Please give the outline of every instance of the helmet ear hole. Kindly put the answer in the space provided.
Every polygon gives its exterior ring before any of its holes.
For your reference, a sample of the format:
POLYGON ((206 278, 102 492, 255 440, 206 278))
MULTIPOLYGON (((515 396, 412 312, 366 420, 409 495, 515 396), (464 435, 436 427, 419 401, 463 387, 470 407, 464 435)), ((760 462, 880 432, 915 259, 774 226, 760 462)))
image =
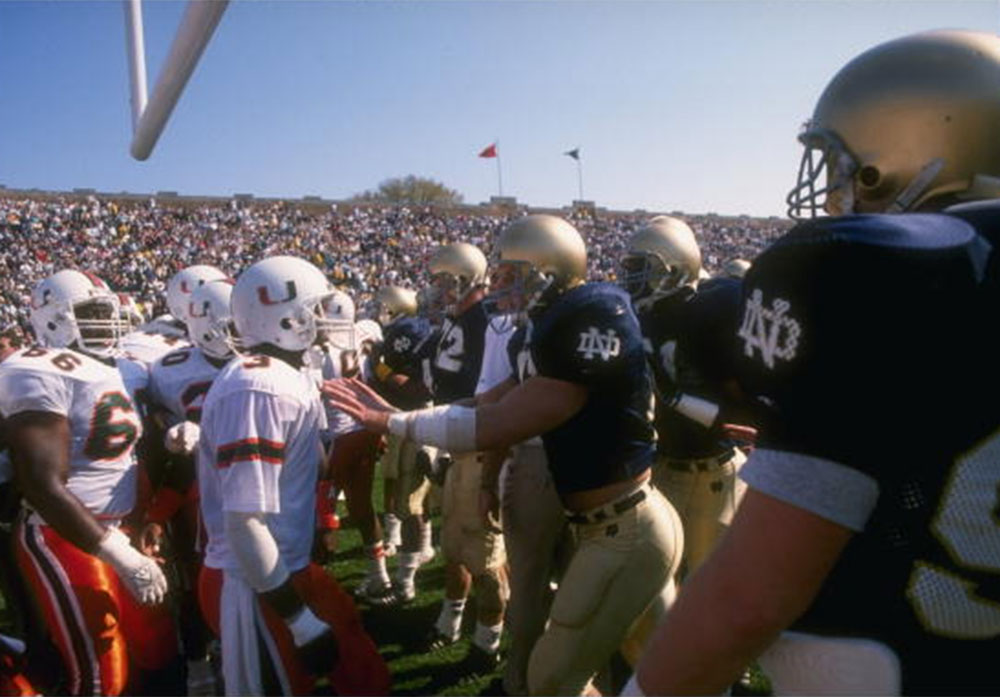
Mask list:
POLYGON ((49 331, 54 331, 58 328, 57 327, 55 323, 50 321, 47 324, 49 331))
POLYGON ((280 325, 282 329, 287 330, 292 330, 292 321, 288 318, 282 318, 280 321, 280 325))
POLYGON ((867 189, 873 189, 879 186, 882 181, 882 175, 878 168, 873 165, 865 165, 858 171, 858 181, 861 186, 867 189))

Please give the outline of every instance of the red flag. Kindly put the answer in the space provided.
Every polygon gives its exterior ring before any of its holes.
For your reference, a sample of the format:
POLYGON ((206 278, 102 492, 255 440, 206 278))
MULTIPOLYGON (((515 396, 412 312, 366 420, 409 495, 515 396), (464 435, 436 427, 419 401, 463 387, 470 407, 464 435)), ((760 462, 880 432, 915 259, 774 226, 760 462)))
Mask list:
POLYGON ((478 156, 482 158, 493 158, 497 157, 497 152, 496 143, 493 143, 485 148, 480 152, 478 156))

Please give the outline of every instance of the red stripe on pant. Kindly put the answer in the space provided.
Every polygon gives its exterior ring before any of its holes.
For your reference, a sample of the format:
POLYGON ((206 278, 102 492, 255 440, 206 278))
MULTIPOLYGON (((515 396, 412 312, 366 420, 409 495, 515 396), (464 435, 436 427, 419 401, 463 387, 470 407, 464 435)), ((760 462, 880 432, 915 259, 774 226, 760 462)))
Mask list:
MULTIPOLYGON (((339 658, 331 667, 328 678, 337 694, 364 695, 388 695, 391 687, 391 676, 372 639, 363 628, 359 614, 350 596, 342 590, 335 580, 318 565, 311 564, 292 575, 293 584, 299 594, 314 613, 333 627, 338 642, 339 658)), ((268 630, 277 646, 284 669, 289 678, 294 695, 311 695, 315 686, 315 677, 307 675, 299 664, 291 635, 282 619, 268 606, 261 602, 268 630)), ((199 599, 206 622, 216 635, 220 636, 220 604, 223 576, 222 570, 203 567, 199 582, 199 599)))
POLYGON ((157 670, 166 667, 177 655, 176 632, 167 606, 141 607, 121 585, 113 569, 98 558, 84 552, 61 536, 49 526, 20 523, 18 527, 15 549, 18 565, 37 604, 54 643, 63 659, 69 678, 67 688, 71 694, 89 694, 118 695, 126 688, 129 677, 129 663, 141 670, 157 670))

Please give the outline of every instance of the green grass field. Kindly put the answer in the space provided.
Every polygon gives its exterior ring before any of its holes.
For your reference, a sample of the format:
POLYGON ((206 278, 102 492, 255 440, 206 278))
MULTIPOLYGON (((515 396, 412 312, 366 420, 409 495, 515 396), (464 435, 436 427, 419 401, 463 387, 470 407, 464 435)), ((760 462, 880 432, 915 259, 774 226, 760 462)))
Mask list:
MULTIPOLYGON (((393 694, 406 695, 478 695, 497 674, 471 675, 464 672, 461 663, 468 649, 475 623, 474 597, 469 600, 464 617, 463 638, 454 645, 433 653, 421 653, 417 645, 436 619, 443 596, 444 566, 440 553, 434 560, 420 569, 416 576, 418 594, 414 601, 401 608, 378 608, 359 604, 366 628, 377 644, 393 676, 393 694)), ((366 564, 362 551, 360 536, 347 520, 340 532, 339 546, 333 561, 327 567, 347 591, 351 591, 365 578, 366 564)), ((389 558, 390 575, 395 567, 395 560, 389 558)), ((377 485, 376 502, 380 501, 380 486, 377 485)))

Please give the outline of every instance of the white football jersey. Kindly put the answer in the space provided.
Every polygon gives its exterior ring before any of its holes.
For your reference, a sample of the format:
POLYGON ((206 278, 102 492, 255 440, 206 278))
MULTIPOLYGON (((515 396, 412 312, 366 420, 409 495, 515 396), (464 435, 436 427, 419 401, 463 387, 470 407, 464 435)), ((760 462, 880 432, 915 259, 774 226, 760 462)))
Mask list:
POLYGON ((150 365, 158 359, 171 351, 192 345, 187 339, 177 335, 160 333, 153 329, 141 328, 124 336, 119 342, 119 346, 122 351, 143 362, 150 365))
POLYGON ((228 548, 224 525, 224 512, 264 513, 285 564, 292 571, 305 567, 309 560, 315 521, 316 488, 323 454, 319 435, 326 423, 318 391, 311 377, 280 360, 258 355, 233 359, 217 376, 205 399, 201 417, 201 436, 197 458, 202 515, 208 534, 205 564, 212 568, 238 568, 238 561, 228 548))
POLYGON ((149 366, 140 360, 129 355, 122 355, 115 359, 116 365, 121 375, 126 388, 135 405, 139 408, 141 416, 145 416, 144 410, 147 403, 150 381, 150 375, 149 366))
MULTIPOLYGON (((309 348, 308 363, 312 375, 318 387, 323 381, 332 379, 358 377, 367 381, 368 377, 362 357, 358 350, 341 348, 329 343, 309 348)), ((323 438, 328 443, 345 434, 363 429, 361 424, 343 412, 331 406, 327 401, 323 399, 323 405, 326 412, 327 430, 323 438)))
POLYGON ((202 408, 204 400, 213 381, 221 369, 210 362, 199 347, 188 347, 170 352, 156 361, 151 367, 149 399, 151 403, 168 411, 168 427, 183 421, 200 422, 202 408))
POLYGON ((119 371, 81 353, 67 349, 32 347, 18 351, 0 364, 0 415, 6 418, 26 410, 57 413, 68 418, 71 438, 67 488, 90 512, 100 517, 120 517, 130 512, 135 502, 137 469, 133 448, 142 431, 140 416, 119 371))

